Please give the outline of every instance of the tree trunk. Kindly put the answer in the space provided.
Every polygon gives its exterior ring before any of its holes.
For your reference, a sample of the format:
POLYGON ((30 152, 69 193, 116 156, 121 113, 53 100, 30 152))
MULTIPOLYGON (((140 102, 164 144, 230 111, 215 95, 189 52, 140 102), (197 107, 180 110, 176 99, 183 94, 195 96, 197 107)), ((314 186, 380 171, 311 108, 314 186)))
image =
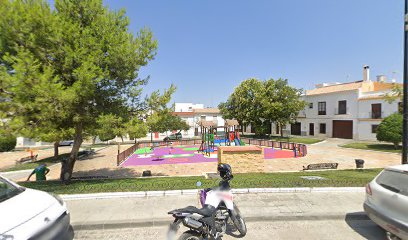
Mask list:
POLYGON ((120 135, 122 143, 124 143, 124 139, 122 135, 121 137, 120 135))
POLYGON ((92 140, 92 141, 93 146, 96 142, 96 136, 94 136, 92 140))
POLYGON ((397 149, 398 151, 399 143, 394 143, 394 147, 396 151, 397 149))
POLYGON ((54 159, 56 160, 58 158, 59 154, 59 141, 55 141, 57 142, 54 142, 54 159))
POLYGON ((61 171, 60 180, 64 182, 65 184, 69 184, 71 180, 72 175, 75 162, 77 159, 78 153, 81 145, 83 141, 82 133, 83 131, 82 123, 80 123, 75 127, 75 131, 74 142, 69 158, 65 161, 62 161, 61 171))
POLYGON ((283 139, 283 131, 282 124, 278 123, 279 124, 280 134, 283 139))

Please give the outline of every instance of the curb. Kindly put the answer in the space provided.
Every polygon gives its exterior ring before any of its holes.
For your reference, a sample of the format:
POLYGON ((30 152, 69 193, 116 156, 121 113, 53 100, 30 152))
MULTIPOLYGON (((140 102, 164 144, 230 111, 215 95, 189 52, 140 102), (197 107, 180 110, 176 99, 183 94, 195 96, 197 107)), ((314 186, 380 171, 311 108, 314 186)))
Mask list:
MULTIPOLYGON (((79 223, 71 223, 75 231, 97 230, 106 229, 132 228, 155 227, 168 226, 172 222, 172 218, 170 216, 169 218, 165 218, 153 220, 150 219, 146 220, 137 220, 117 221, 101 222, 79 223)), ((334 220, 357 221, 366 221, 370 220, 365 213, 361 212, 361 213, 346 214, 330 215, 297 215, 275 216, 259 216, 245 217, 245 222, 268 222, 291 221, 311 221, 334 220)))
MULTIPOLYGON (((134 198, 153 197, 176 196, 187 195, 185 196, 197 195, 199 190, 197 189, 191 189, 187 190, 180 190, 158 191, 151 191, 129 192, 116 192, 102 193, 80 194, 60 195, 62 199, 66 201, 81 200, 111 199, 122 198, 134 198)), ((343 192, 352 192, 365 193, 365 187, 322 187, 310 188, 304 187, 306 188, 266 188, 232 189, 233 194, 248 194, 271 193, 320 193, 343 192)))

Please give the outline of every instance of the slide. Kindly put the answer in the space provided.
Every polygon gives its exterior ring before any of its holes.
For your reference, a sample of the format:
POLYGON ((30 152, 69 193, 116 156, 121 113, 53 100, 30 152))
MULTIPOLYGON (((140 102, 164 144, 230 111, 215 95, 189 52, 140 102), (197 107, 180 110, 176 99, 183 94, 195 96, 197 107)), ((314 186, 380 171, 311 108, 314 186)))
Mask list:
POLYGON ((241 144, 240 140, 236 138, 234 140, 235 146, 240 146, 241 144))

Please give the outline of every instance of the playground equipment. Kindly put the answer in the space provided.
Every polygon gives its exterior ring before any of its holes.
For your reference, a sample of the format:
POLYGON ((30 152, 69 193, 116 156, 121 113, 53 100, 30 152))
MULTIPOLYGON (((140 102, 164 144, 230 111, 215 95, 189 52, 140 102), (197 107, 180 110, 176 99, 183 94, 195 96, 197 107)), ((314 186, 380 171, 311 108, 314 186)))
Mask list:
POLYGON ((202 140, 200 147, 198 151, 200 154, 200 152, 208 156, 210 156, 211 152, 214 152, 215 147, 215 143, 214 143, 217 126, 216 122, 210 121, 201 120, 198 124, 200 127, 200 129, 202 140))
POLYGON ((233 141, 235 144, 235 146, 239 146, 242 144, 241 141, 240 137, 239 132, 240 127, 238 121, 234 119, 232 120, 226 119, 225 122, 224 127, 225 135, 226 133, 225 144, 226 146, 230 146, 233 141))

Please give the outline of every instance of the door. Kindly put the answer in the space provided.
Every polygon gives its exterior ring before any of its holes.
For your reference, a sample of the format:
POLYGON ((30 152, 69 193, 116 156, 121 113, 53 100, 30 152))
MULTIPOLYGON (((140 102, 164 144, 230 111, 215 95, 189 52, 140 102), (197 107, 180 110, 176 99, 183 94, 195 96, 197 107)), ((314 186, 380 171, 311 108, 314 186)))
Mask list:
POLYGON ((309 126, 309 134, 310 136, 314 136, 314 123, 310 123, 309 126))
POLYGON ((352 139, 353 137, 353 121, 347 120, 333 120, 333 138, 339 138, 348 139, 352 139))
POLYGON ((296 122, 296 123, 291 124, 291 135, 301 135, 301 124, 300 122, 296 122))

